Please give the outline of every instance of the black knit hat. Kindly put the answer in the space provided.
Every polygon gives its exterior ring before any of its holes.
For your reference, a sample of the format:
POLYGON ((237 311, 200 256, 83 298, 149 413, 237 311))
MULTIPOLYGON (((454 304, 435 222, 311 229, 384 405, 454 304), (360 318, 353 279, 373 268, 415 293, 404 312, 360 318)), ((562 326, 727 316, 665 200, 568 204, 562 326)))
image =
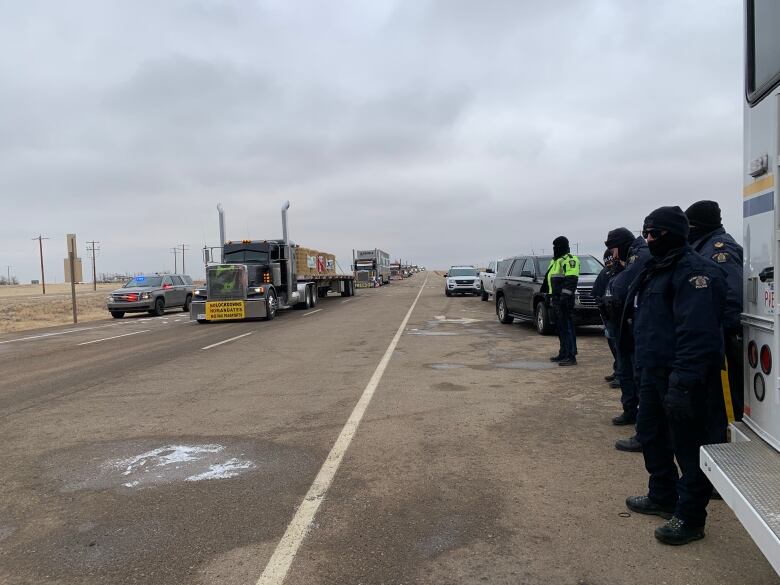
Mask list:
POLYGON ((704 228, 716 229, 722 226, 721 210, 717 202, 708 200, 702 200, 691 205, 685 212, 691 226, 698 226, 704 228))
POLYGON ((689 232, 689 226, 688 219, 679 206, 665 206, 657 209, 650 213, 644 220, 643 229, 662 229, 679 236, 687 240, 689 232))
POLYGON ((558 236, 552 242, 554 247, 567 248, 568 250, 569 246, 569 240, 564 236, 558 236))
POLYGON ((616 248, 622 246, 623 244, 633 242, 635 238, 634 234, 628 229, 624 227, 620 227, 609 231, 606 241, 604 243, 607 248, 616 248))

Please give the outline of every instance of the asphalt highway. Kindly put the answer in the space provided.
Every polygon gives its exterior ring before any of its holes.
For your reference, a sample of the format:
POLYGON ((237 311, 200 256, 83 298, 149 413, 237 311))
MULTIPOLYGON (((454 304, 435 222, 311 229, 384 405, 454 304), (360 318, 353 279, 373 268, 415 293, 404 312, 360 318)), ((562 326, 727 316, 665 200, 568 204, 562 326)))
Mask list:
POLYGON ((553 368, 547 359, 557 348, 555 337, 539 337, 528 325, 500 325, 490 304, 473 297, 444 297, 442 278, 431 272, 378 289, 358 290, 355 297, 329 296, 310 311, 285 310, 273 321, 196 324, 183 312, 170 312, 159 318, 135 316, 0 336, 0 583, 17 584, 407 584, 491 583, 512 584, 780 584, 779 580, 723 501, 711 503, 706 539, 675 549, 658 544, 651 533, 661 519, 627 514, 624 497, 646 492, 646 476, 640 455, 616 452, 611 444, 631 432, 608 423, 619 410, 618 394, 604 384, 609 352, 599 331, 581 331, 578 368, 553 368))

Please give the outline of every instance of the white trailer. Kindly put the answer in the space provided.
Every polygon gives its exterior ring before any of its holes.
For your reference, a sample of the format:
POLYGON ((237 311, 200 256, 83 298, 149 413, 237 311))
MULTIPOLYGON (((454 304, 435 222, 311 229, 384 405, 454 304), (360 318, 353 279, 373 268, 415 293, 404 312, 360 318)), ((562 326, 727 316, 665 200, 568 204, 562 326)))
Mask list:
POLYGON ((361 250, 354 251, 353 267, 355 279, 355 286, 364 288, 388 284, 390 280, 390 255, 376 247, 375 249, 361 250))
POLYGON ((773 364, 774 357, 780 355, 780 322, 775 307, 774 268, 780 256, 780 220, 776 181, 780 165, 780 3, 775 0, 745 0, 746 84, 744 114, 744 186, 743 190, 744 304, 742 319, 745 354, 744 381, 745 413, 743 422, 730 425, 731 443, 701 447, 700 463, 703 470, 776 571, 780 574, 780 374, 780 369, 773 364))

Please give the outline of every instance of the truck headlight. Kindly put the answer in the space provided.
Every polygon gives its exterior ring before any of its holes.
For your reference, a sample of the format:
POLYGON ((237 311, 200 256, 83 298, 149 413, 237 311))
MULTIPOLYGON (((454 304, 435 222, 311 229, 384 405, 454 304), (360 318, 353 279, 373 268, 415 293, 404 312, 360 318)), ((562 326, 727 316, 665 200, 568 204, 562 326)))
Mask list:
POLYGON ((107 298, 106 296, 106 302, 110 303, 114 302, 114 300, 112 296, 108 296, 107 298))

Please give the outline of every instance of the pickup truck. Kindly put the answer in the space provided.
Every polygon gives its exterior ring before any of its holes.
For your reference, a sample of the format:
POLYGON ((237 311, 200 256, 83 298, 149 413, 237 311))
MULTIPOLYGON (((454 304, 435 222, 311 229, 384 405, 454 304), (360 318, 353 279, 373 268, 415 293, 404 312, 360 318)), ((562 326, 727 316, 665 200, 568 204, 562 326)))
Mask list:
POLYGON ((501 275, 505 274, 506 270, 512 259, 499 259, 490 261, 486 269, 479 274, 481 286, 481 301, 488 301, 494 293, 494 281, 497 275, 501 275))

